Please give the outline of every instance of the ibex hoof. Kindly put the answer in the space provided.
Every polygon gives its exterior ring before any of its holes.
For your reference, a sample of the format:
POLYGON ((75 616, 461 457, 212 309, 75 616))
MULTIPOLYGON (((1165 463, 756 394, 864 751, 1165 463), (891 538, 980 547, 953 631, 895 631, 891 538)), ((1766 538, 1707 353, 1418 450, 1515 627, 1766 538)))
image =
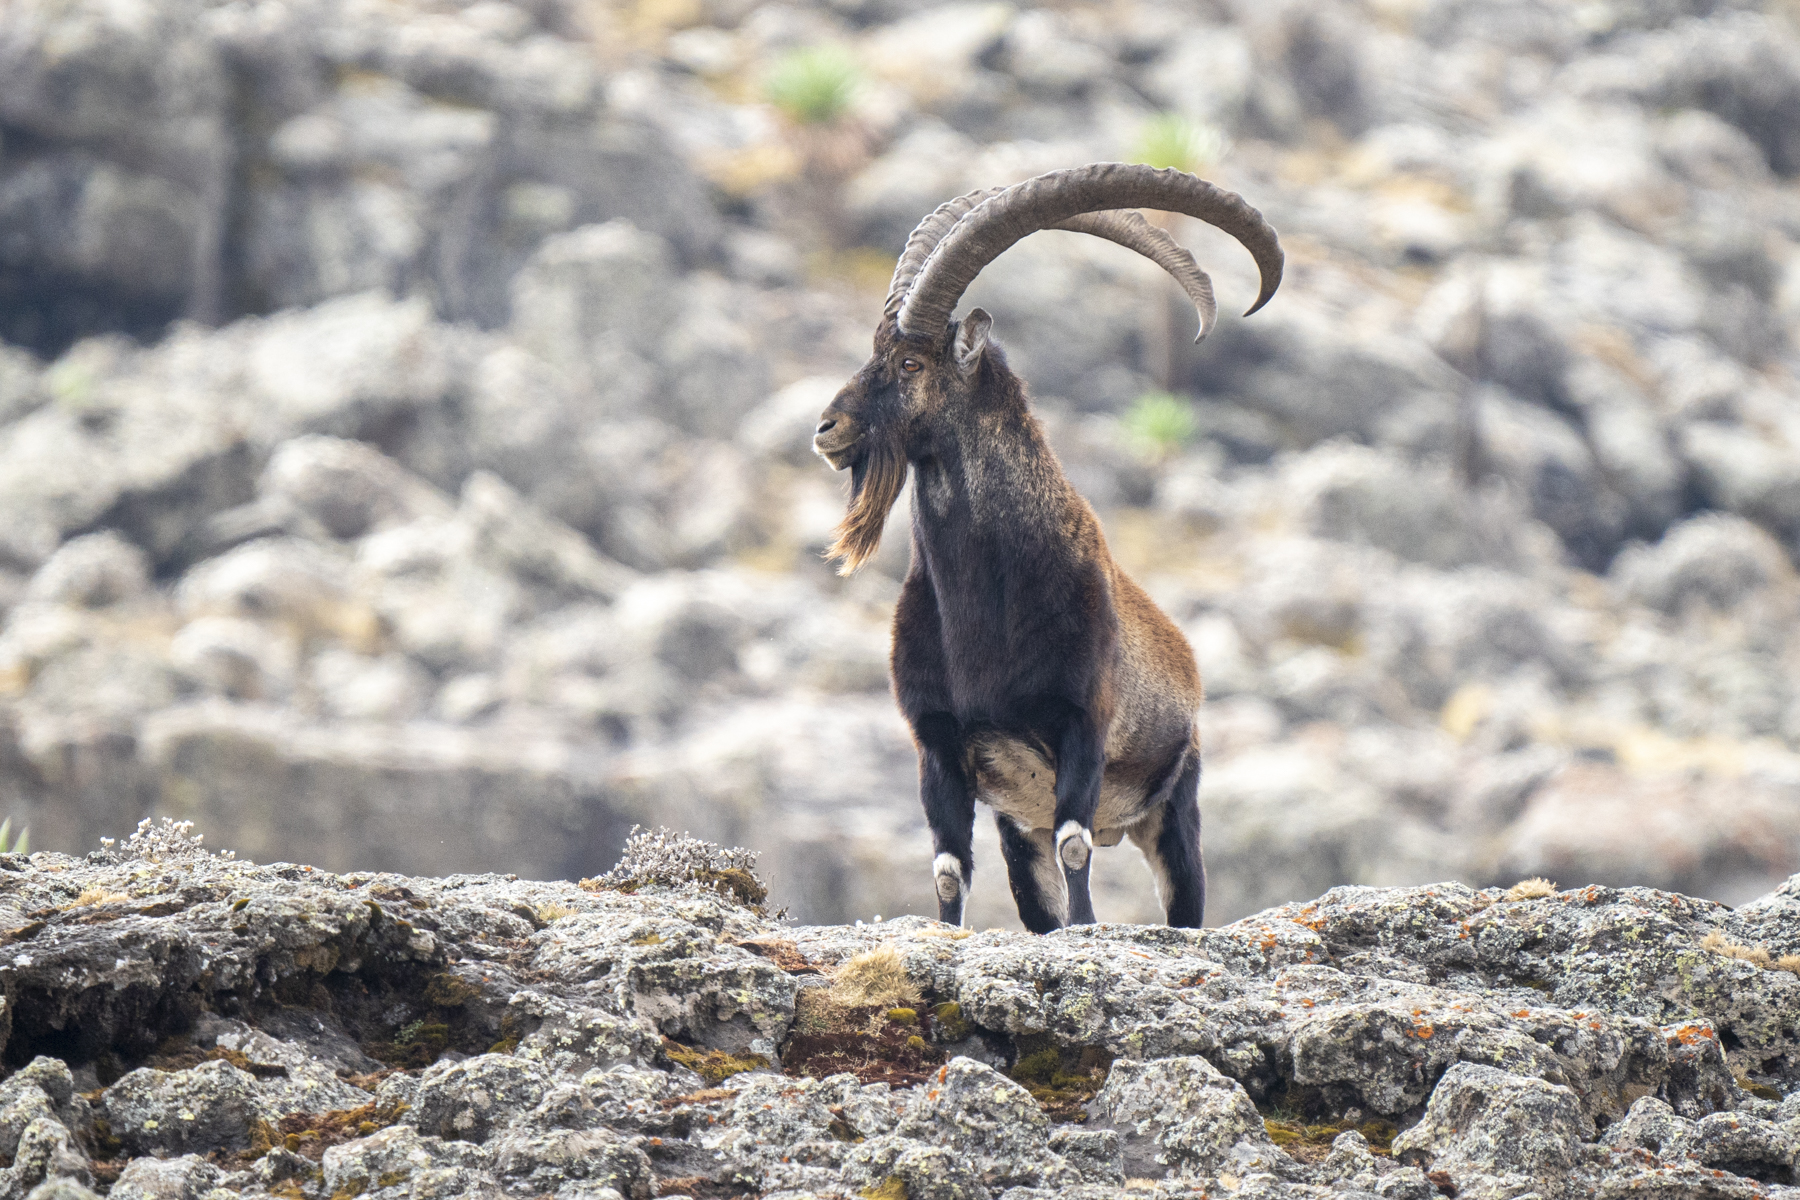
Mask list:
POLYGON ((1066 869, 1070 871, 1080 871, 1089 863, 1093 843, 1091 833, 1074 820, 1064 822, 1057 832, 1056 839, 1058 856, 1066 869))

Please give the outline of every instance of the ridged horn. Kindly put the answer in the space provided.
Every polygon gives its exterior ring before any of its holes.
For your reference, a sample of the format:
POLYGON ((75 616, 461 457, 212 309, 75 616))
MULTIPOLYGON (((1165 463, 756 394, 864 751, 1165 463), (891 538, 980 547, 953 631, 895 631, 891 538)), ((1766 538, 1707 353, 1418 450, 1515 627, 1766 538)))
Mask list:
POLYGON ((896 265, 884 307, 884 317, 896 317, 919 272, 944 236, 975 206, 1007 190, 1004 186, 975 190, 945 202, 922 220, 909 235, 906 245, 896 265))
MULTIPOLYGON (((1266 304, 1280 284, 1284 258, 1276 234, 1257 211, 1235 194, 1184 172, 1132 164, 1098 163, 1042 175, 1004 189, 972 193, 941 206, 915 230, 896 273, 888 304, 902 335, 940 338, 961 295, 985 266, 1016 242, 1034 232, 1108 210, 1143 207, 1185 213, 1222 229, 1244 245, 1258 265, 1262 283, 1259 295, 1246 317, 1266 304), (910 276, 910 285, 901 290, 903 271, 910 276)), ((1107 236, 1127 229, 1129 220, 1087 222, 1082 231, 1107 236)), ((1131 232, 1140 242, 1168 257, 1159 241, 1131 232)), ((1197 281, 1171 270, 1193 297, 1197 281)), ((1205 308, 1195 297, 1206 330, 1205 308)), ((1145 253, 1140 246, 1112 237, 1145 253)))
POLYGON ((1079 215, 1047 228, 1087 233, 1105 238, 1133 250, 1156 263, 1177 281, 1196 308, 1199 322, 1195 343, 1204 339, 1216 322, 1217 306, 1210 277, 1198 265, 1190 252, 1181 246, 1165 231, 1151 224, 1134 210, 1107 210, 1079 215))

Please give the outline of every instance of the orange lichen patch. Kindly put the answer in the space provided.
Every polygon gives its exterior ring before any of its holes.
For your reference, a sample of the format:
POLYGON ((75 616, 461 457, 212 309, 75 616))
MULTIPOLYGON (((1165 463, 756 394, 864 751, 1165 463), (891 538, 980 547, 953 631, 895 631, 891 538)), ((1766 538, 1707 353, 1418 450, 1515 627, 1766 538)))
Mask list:
POLYGON ((1421 1039, 1430 1039, 1435 1033, 1434 1027, 1429 1024, 1422 1024, 1414 1026, 1413 1035, 1421 1039))
POLYGON ((1697 1023, 1681 1025, 1665 1033, 1668 1039, 1686 1045, 1698 1045, 1718 1041, 1718 1035, 1710 1025, 1697 1023))
POLYGON ((1322 932, 1328 922, 1319 914, 1316 904, 1308 904, 1297 914, 1291 919, 1296 923, 1317 932, 1322 932))

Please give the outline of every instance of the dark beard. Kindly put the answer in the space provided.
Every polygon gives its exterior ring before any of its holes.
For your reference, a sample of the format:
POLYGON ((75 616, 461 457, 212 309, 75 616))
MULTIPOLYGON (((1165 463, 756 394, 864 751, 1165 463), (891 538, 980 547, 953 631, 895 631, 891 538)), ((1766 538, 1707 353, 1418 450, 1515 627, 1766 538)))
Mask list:
POLYGON ((851 467, 852 487, 850 507, 838 527, 836 540, 826 553, 827 559, 842 559, 839 574, 848 576, 862 566, 878 549, 887 517, 906 480, 908 462, 900 446, 891 441, 881 441, 874 446, 851 467))

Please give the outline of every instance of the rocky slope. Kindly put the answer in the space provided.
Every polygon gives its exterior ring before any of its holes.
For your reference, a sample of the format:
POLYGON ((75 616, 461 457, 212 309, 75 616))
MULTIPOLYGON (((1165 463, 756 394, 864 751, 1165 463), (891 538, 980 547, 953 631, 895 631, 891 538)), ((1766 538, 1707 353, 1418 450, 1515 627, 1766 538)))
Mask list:
MULTIPOLYGON (((1099 505, 1117 551, 1191 635, 1210 689, 1205 817, 1217 920, 1347 883, 1639 882, 1738 902, 1800 868, 1800 487, 1793 322, 1800 313, 1800 37, 1784 4, 1125 1, 1021 9, 1004 3, 500 0, 19 0, 0 8, 0 805, 46 848, 79 852, 152 812, 189 816, 245 852, 348 869, 584 876, 608 865, 634 821, 682 827, 761 849, 784 902, 813 921, 930 910, 928 846, 915 805, 912 749, 884 691, 885 624, 906 554, 899 536, 859 579, 839 582, 816 559, 841 506, 840 483, 806 452, 810 418, 863 355, 892 253, 915 218, 952 193, 1075 162, 1133 156, 1159 116, 1182 117, 1206 172, 1264 207, 1286 238, 1291 266, 1277 302, 1189 350, 1169 283, 1116 247, 1050 234, 1010 251, 977 286, 1079 487, 1099 505), (768 79, 796 51, 835 46, 861 84, 835 118, 808 124, 766 100, 768 79)), ((1154 916, 1146 875, 1127 850, 1098 858, 1098 910, 1112 919, 1154 916)), ((1180 226, 1230 298, 1248 295, 1247 264, 1223 237, 1180 226)), ((984 828, 976 919, 1013 921, 990 832, 984 828)))
POLYGON ((1090 1200, 1127 1193, 1157 1196, 1792 1197, 1800 1130, 1800 878, 1740 909, 1648 889, 1343 888, 1210 931, 1105 924, 1044 936, 953 929, 918 917, 849 926, 797 926, 766 916, 747 858, 692 841, 645 835, 612 874, 579 885, 491 875, 431 879, 236 862, 165 826, 88 857, 0 856, 6 1078, 0 1085, 0 1195, 44 1200, 382 1197, 721 1197, 1090 1200))

